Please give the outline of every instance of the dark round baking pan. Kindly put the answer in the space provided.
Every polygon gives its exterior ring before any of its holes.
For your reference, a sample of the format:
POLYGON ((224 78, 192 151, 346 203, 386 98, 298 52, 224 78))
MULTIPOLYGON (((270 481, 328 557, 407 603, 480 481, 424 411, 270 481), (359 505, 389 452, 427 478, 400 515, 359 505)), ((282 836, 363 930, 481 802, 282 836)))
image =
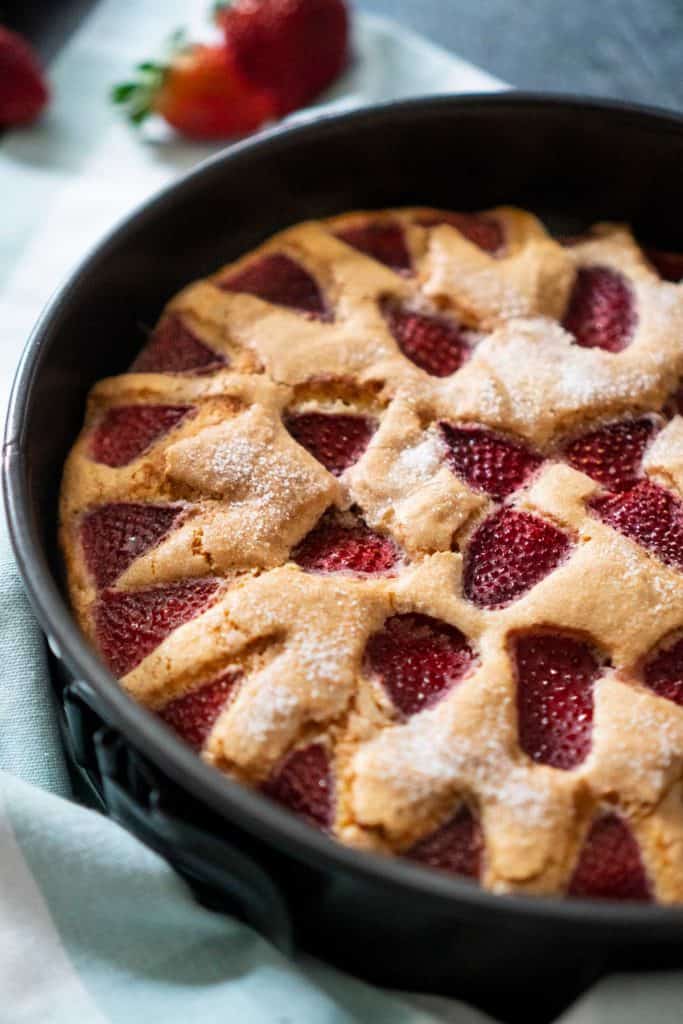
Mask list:
POLYGON ((508 202, 535 210, 555 232, 576 234, 596 219, 631 221, 640 240, 664 248, 683 248, 683 207, 680 200, 680 169, 683 164, 683 119, 670 114, 613 103, 503 93, 498 95, 430 98, 379 106, 274 131, 216 156, 135 211, 88 256, 47 307, 29 340, 16 379, 7 422, 4 452, 4 485, 13 546, 30 598, 51 645, 54 683, 63 709, 64 737, 72 762, 108 811, 171 861, 207 905, 237 913, 283 948, 304 948, 376 983, 461 995, 510 1020, 545 1021, 605 969, 683 964, 683 909, 497 896, 464 881, 397 859, 380 858, 342 847, 259 795, 230 782, 201 762, 160 723, 126 696, 80 635, 65 600, 56 545, 56 505, 62 463, 82 421, 86 393, 97 378, 124 370, 141 341, 140 325, 153 323, 165 301, 185 283, 214 269, 292 222, 355 208, 415 204, 470 210, 508 202))

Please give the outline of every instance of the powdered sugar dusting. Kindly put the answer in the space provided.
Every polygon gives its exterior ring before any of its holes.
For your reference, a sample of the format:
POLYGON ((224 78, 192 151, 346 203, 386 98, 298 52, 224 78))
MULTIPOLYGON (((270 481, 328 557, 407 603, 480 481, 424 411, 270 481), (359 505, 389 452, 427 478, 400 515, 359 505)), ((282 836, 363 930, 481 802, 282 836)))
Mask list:
POLYGON ((281 729, 284 723, 298 713, 299 701, 294 693, 285 686, 270 681, 268 686, 253 686, 249 688, 249 700, 240 702, 240 730, 248 734, 250 739, 259 746, 265 745, 273 734, 281 729))
POLYGON ((281 425, 273 421, 261 407, 255 405, 231 422, 207 428, 196 435, 173 446, 167 452, 168 473, 175 479, 224 501, 230 516, 230 541, 244 535, 251 547, 261 541, 278 540, 278 535, 285 525, 296 521, 302 510, 314 502, 324 503, 324 496, 332 492, 334 485, 326 472, 292 440, 281 425))
POLYGON ((501 699, 497 708, 480 727, 473 730, 460 728, 438 708, 424 711, 405 724, 386 730, 358 753, 357 763, 358 773, 370 777, 382 788, 389 802, 417 804, 455 786, 471 789, 482 801, 503 804, 520 822, 520 827, 542 827, 547 823, 551 796, 534 777, 535 769, 511 762, 505 743, 506 729, 504 723, 506 700, 501 699))
POLYGON ((578 413, 588 414, 616 407, 632 408, 655 403, 670 371, 671 351, 652 348, 640 352, 637 361, 627 353, 619 356, 597 349, 582 348, 574 344, 571 336, 554 321, 539 317, 531 319, 519 319, 506 323, 483 341, 467 364, 445 391, 461 413, 494 425, 503 420, 529 437, 542 441, 578 413))
POLYGON ((630 692, 618 691, 612 693, 606 706, 601 709, 600 728, 607 730, 608 742, 602 750, 601 759, 610 769, 610 777, 618 778, 621 789, 626 792, 630 789, 636 798, 652 803, 659 799, 673 772, 679 773, 683 764, 683 711, 670 708, 664 698, 657 698, 630 688, 630 692))
POLYGON ((403 487, 410 483, 418 483, 426 481, 429 477, 436 473, 442 464, 442 455, 434 434, 429 434, 415 446, 403 449, 390 470, 391 479, 395 486, 403 487))

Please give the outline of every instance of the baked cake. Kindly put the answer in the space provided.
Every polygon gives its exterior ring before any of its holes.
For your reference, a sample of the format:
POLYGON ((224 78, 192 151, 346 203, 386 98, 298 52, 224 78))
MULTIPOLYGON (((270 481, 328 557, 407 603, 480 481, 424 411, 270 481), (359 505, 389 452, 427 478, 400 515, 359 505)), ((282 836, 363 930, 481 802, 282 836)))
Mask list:
POLYGON ((409 858, 477 880, 489 890, 665 902, 683 901, 683 316, 683 257, 643 250, 623 224, 600 224, 578 238, 554 239, 532 214, 508 207, 470 215, 414 207, 299 224, 173 298, 128 373, 98 382, 90 394, 85 426, 66 463, 61 500, 61 537, 72 603, 82 629, 126 691, 161 718, 217 769, 273 798, 348 845, 409 858))

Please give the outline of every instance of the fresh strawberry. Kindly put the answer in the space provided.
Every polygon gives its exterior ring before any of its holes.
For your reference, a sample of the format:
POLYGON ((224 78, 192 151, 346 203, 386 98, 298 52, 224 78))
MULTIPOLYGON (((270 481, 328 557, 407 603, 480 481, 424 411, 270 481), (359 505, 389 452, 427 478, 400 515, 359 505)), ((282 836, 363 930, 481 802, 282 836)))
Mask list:
POLYGON ((367 416, 311 412, 294 414, 288 417, 285 424, 291 436, 330 471, 334 476, 339 476, 362 456, 376 428, 376 422, 367 416))
POLYGON ((121 677, 130 671, 178 627, 203 612, 215 596, 219 585, 217 579, 194 579, 166 585, 133 591, 104 590, 95 609, 95 625, 97 640, 102 656, 114 675, 121 677))
POLYGON ((483 855, 483 837, 480 824, 467 806, 463 804, 455 815, 430 835, 420 840, 405 853, 406 857, 433 868, 474 879, 480 879, 483 855))
POLYGON ((386 620, 382 629, 369 639, 365 653, 366 671, 380 680, 397 709, 405 716, 410 716, 434 704, 465 676, 474 659, 474 654, 465 636, 454 626, 423 614, 408 613, 395 615, 386 620))
POLYGON ((683 282, 683 253, 667 251, 649 248, 645 250, 645 255, 659 274, 662 279, 675 283, 683 282))
POLYGON ((135 405, 114 407, 108 410, 95 426, 91 434, 89 448, 91 457, 96 461, 114 468, 126 465, 138 457, 155 442, 175 427, 190 412, 191 406, 176 406, 139 404, 135 405))
POLYGON ((218 19, 223 28, 226 48, 243 78, 257 88, 271 94, 277 115, 282 116, 308 103, 337 78, 348 62, 348 16, 344 0, 236 0, 220 7, 218 19))
POLYGON ((347 572, 362 575, 374 575, 388 572, 398 560, 399 552, 392 540, 372 531, 359 519, 339 515, 332 512, 326 515, 292 552, 291 559, 307 571, 324 573, 347 572))
POLYGON ((184 740, 198 752, 202 749, 220 714, 231 696, 236 684, 241 678, 241 672, 234 670, 227 670, 211 681, 173 700, 163 707, 159 713, 163 721, 168 725, 184 740))
POLYGON ((569 896, 579 898, 642 901, 650 901, 652 896, 638 846, 629 826, 615 813, 606 813, 595 820, 590 828, 568 889, 569 896))
POLYGON ((130 372, 139 373, 180 373, 205 372, 226 364, 224 356, 210 348, 197 338, 178 315, 172 314, 165 317, 156 328, 130 368, 130 372))
POLYGON ((315 743, 295 751, 261 788, 264 793, 306 820, 311 824, 324 829, 331 827, 333 811, 333 781, 329 759, 323 744, 315 743))
POLYGON ((578 345, 589 348, 599 348, 612 353, 618 353, 628 346, 637 322, 633 297, 630 287, 621 274, 607 267, 593 266, 579 268, 570 298, 563 325, 574 337, 578 345))
POLYGON ((483 250, 492 254, 498 252, 505 242, 501 223, 492 217, 473 213, 451 212, 444 211, 425 215, 418 218, 418 223, 425 227, 435 227, 443 224, 453 227, 474 244, 483 250))
POLYGON ((519 636, 513 646, 517 677, 517 703, 519 744, 526 754, 536 762, 565 770, 576 768, 589 753, 592 740, 593 686, 600 673, 600 666, 588 645, 567 635, 539 633, 519 636))
POLYGON ((252 294, 272 304, 285 306, 320 320, 330 320, 331 316, 317 282, 310 274, 291 258, 281 253, 275 253, 264 257, 221 281, 220 286, 223 290, 252 294))
POLYGON ((612 492, 619 492, 631 489, 642 476, 642 459, 648 445, 660 427, 652 417, 643 417, 635 420, 629 419, 611 423, 581 435, 564 446, 563 454, 573 466, 593 479, 612 492))
POLYGON ((427 373, 440 378, 456 372, 469 356, 470 350, 467 333, 453 318, 420 313, 403 305, 400 301, 391 298, 384 300, 381 308, 390 331, 404 355, 427 373))
POLYGON ((412 272, 412 264, 401 225, 384 221, 379 223, 371 222, 337 232, 336 237, 373 259, 382 263, 399 273, 408 274, 412 272))
POLYGON ((643 680, 646 685, 659 696, 665 698, 683 706, 683 638, 679 638, 674 644, 658 649, 645 663, 643 670, 643 680))
POLYGON ((35 120, 44 108, 49 98, 49 93, 38 58, 29 44, 21 37, 7 28, 0 26, 0 127, 11 127, 29 124, 35 120))
POLYGON ((191 139, 207 140, 228 138, 252 132, 275 114, 272 98, 245 81, 235 67, 224 47, 198 44, 184 45, 179 39, 165 62, 145 62, 137 66, 137 79, 113 87, 112 100, 122 105, 133 123, 138 124, 153 112, 159 115, 179 133, 191 139))
POLYGON ((518 598, 546 576, 564 560, 570 549, 570 539, 554 526, 532 514, 511 508, 502 508, 490 515, 474 532, 465 555, 464 592, 467 598, 480 607, 499 608, 518 598))
POLYGON ((182 514, 182 509, 176 506, 147 503, 111 503, 98 506, 86 514, 81 525, 81 538, 86 564, 99 589, 115 581, 135 559, 158 544, 169 531, 182 514))
POLYGON ((670 491, 648 480, 643 480, 630 490, 622 493, 597 496, 591 500, 590 507, 597 516, 616 530, 648 549, 664 562, 683 571, 683 502, 670 491))
POLYGON ((446 460, 451 470, 475 490, 486 493, 496 499, 502 499, 523 485, 543 462, 543 457, 522 443, 481 427, 456 425, 442 420, 439 424, 440 432, 446 447, 446 460))

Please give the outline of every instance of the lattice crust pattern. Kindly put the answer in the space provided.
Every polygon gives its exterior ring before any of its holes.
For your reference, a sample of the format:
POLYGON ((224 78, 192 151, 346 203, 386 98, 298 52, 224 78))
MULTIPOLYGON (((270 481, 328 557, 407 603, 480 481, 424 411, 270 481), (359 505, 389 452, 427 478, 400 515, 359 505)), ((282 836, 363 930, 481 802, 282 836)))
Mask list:
POLYGON ((414 207, 299 224, 172 298, 129 372, 97 383, 90 394, 85 424, 64 468, 60 529, 71 598, 79 624, 126 690, 224 773, 262 791, 346 843, 458 873, 494 890, 668 902, 683 901, 683 365, 683 258, 643 250, 625 225, 601 223, 579 238, 555 239, 532 214, 508 207, 471 215, 414 207))

